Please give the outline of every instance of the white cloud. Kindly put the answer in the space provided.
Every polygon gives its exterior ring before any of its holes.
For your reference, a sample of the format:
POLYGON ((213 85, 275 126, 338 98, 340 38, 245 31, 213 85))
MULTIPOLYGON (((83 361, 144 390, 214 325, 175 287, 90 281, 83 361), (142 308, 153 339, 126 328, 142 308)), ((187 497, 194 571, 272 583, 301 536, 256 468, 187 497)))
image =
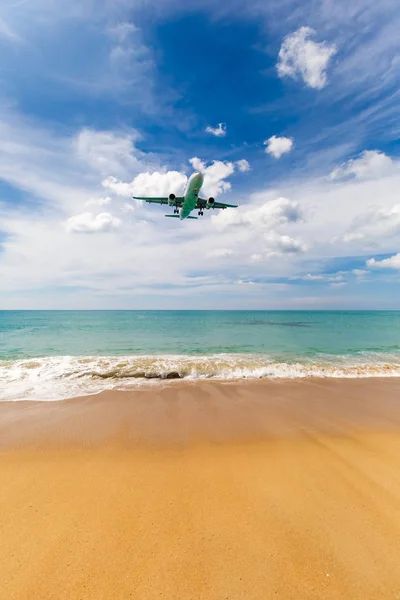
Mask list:
POLYGON ((76 137, 65 137, 58 134, 54 134, 37 126, 28 119, 22 118, 13 111, 5 110, 0 115, 0 178, 28 194, 32 194, 44 204, 50 203, 52 211, 66 207, 70 211, 72 207, 81 209, 90 200, 98 195, 97 185, 98 174, 89 163, 79 157, 76 151, 76 137))
POLYGON ((282 155, 291 151, 293 147, 293 141, 291 138, 283 137, 278 137, 274 135, 263 143, 267 146, 265 152, 275 157, 273 158, 279 159, 282 155))
POLYGON ((124 203, 121 208, 121 211, 124 212, 132 212, 136 210, 136 206, 132 204, 128 203, 124 203))
POLYGON ((111 203, 111 197, 108 196, 106 197, 96 199, 92 199, 88 200, 85 204, 87 206, 94 206, 92 205, 101 206, 105 206, 111 203))
POLYGON ((110 37, 114 37, 119 43, 123 43, 131 34, 138 31, 138 28, 131 22, 122 21, 108 28, 108 33, 110 37))
POLYGON ((345 233, 343 234, 342 238, 344 242, 349 243, 359 242, 367 239, 371 241, 380 238, 397 234, 400 230, 400 204, 396 204, 386 208, 368 207, 366 211, 356 216, 345 233))
POLYGON ((245 159, 241 159, 235 163, 240 172, 246 172, 250 170, 251 168, 249 162, 245 159))
POLYGON ((217 160, 212 162, 212 164, 208 166, 201 159, 194 157, 189 160, 194 170, 202 172, 204 175, 204 182, 202 190, 202 194, 206 196, 216 196, 231 189, 231 184, 225 180, 235 172, 235 164, 231 162, 225 162, 217 160))
POLYGON ((300 221, 302 217, 300 206, 295 202, 281 197, 265 202, 261 205, 242 206, 236 209, 229 209, 211 217, 213 226, 216 231, 233 239, 235 244, 240 250, 239 254, 246 258, 250 257, 250 261, 255 264, 275 256, 294 255, 305 252, 309 246, 301 239, 293 236, 279 229, 295 224, 300 221))
POLYGON ((373 258, 366 261, 367 266, 372 269, 396 269, 400 270, 400 252, 390 257, 379 261, 373 258))
POLYGON ((398 251, 400 228, 400 206, 397 193, 400 188, 400 172, 396 171, 392 174, 369 180, 363 179, 342 180, 333 182, 325 179, 291 182, 287 189, 283 188, 281 192, 288 195, 293 201, 297 201, 302 210, 303 220, 293 227, 293 235, 297 236, 312 245, 307 255, 308 259, 317 260, 318 270, 323 270, 324 262, 333 258, 384 254, 388 255, 398 251))
POLYGON ((308 247, 302 240, 291 237, 287 235, 281 235, 275 232, 271 232, 265 236, 265 241, 267 245, 266 251, 266 255, 270 257, 278 255, 303 253, 307 251, 308 247))
POLYGON ((234 255, 234 251, 230 249, 226 248, 217 248, 219 249, 212 250, 207 253, 207 257, 210 258, 223 258, 234 255))
POLYGON ((287 35, 284 39, 281 47, 279 53, 277 68, 279 76, 283 77, 287 76, 296 79, 299 75, 309 87, 317 89, 323 88, 327 83, 327 77, 326 73, 330 59, 336 54, 337 50, 335 45, 324 42, 316 42, 309 38, 315 35, 315 30, 309 27, 301 27, 296 32, 287 35))
MULTIPOLYGON (((108 35, 114 43, 109 52, 108 63, 109 75, 113 78, 116 85, 121 88, 128 85, 137 88, 141 85, 146 86, 145 77, 151 78, 152 70, 155 66, 152 58, 150 49, 140 42, 140 30, 133 23, 126 21, 122 21, 108 28, 107 31, 108 35)), ((147 100, 151 102, 151 93, 147 95, 147 100)))
POLYGON ((187 181, 187 177, 182 173, 175 171, 167 171, 163 173, 157 171, 152 173, 148 172, 139 173, 130 183, 117 180, 115 177, 111 176, 102 181, 102 185, 117 195, 122 197, 143 196, 166 197, 171 193, 178 195, 182 194, 185 185, 187 181))
POLYGON ((121 224, 121 221, 110 214, 106 212, 95 215, 89 212, 85 212, 68 219, 66 223, 66 231, 69 233, 94 233, 109 232, 119 228, 121 224))
POLYGON ((226 124, 223 123, 219 123, 217 127, 207 126, 205 131, 217 137, 222 137, 226 136, 227 132, 226 124))
POLYGON ((296 276, 296 279, 302 279, 308 281, 321 281, 325 280, 325 277, 322 275, 315 275, 308 273, 308 274, 302 277, 297 278, 296 276))
POLYGON ((325 274, 313 274, 309 273, 305 275, 301 276, 294 276, 289 279, 296 280, 310 281, 333 282, 339 282, 343 281, 345 272, 341 271, 337 273, 325 274))
POLYGON ((301 211, 298 203, 282 197, 269 201, 260 206, 239 207, 236 209, 228 209, 212 216, 212 224, 218 231, 222 231, 228 227, 235 226, 249 226, 253 229, 262 229, 269 228, 288 223, 295 223, 301 219, 301 211))
POLYGON ((333 170, 330 175, 330 180, 339 180, 352 177, 359 179, 373 179, 382 177, 389 174, 398 168, 389 156, 382 152, 377 150, 366 150, 357 158, 349 160, 345 163, 333 170))
MULTIPOLYGON (((131 182, 125 182, 119 180, 112 175, 103 180, 102 186, 119 196, 125 197, 138 196, 145 196, 166 197, 171 193, 178 195, 182 195, 187 181, 187 177, 184 173, 176 171, 169 171, 161 172, 157 171, 151 172, 147 171, 138 174, 131 182)), ((237 161, 237 163, 217 161, 213 161, 209 166, 197 157, 193 157, 189 161, 194 170, 201 171, 204 175, 204 183, 202 189, 202 196, 216 196, 231 189, 231 184, 225 180, 234 173, 236 167, 241 171, 249 170, 250 166, 246 160, 237 161)))
MULTIPOLYGON (((262 252, 255 253, 250 255, 250 261, 256 264, 275 257, 284 256, 291 256, 300 254, 305 252, 310 248, 303 240, 286 235, 282 235, 274 231, 272 231, 265 235, 261 243, 262 252)), ((291 279, 301 279, 296 276, 291 279)))
POLYGON ((134 146, 134 142, 139 137, 136 131, 121 132, 107 131, 99 131, 88 129, 84 129, 79 132, 75 139, 75 146, 78 158, 103 175, 110 174, 121 174, 127 171, 132 170, 136 171, 142 166, 140 161, 144 156, 134 146))

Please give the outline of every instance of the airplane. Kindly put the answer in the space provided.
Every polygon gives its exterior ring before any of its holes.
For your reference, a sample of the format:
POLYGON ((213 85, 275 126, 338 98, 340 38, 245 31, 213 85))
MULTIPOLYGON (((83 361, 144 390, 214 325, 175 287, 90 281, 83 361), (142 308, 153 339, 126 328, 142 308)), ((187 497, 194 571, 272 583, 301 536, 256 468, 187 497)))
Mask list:
POLYGON ((204 180, 203 175, 199 172, 195 172, 190 177, 188 181, 184 196, 176 196, 172 193, 167 197, 133 197, 133 199, 142 200, 148 203, 161 204, 165 204, 174 208, 174 214, 167 214, 166 217, 182 219, 197 219, 197 217, 189 215, 193 210, 198 209, 198 215, 201 216, 204 214, 204 209, 216 209, 237 208, 237 206, 220 202, 216 202, 214 198, 203 199, 198 196, 204 180))

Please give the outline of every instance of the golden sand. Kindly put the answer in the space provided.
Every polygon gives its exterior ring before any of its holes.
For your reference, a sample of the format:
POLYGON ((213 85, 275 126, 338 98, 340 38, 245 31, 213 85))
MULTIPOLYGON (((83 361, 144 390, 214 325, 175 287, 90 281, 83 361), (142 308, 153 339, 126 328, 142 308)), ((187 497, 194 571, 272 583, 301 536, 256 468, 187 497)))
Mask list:
POLYGON ((173 385, 150 392, 112 394, 55 403, 0 403, 0 598, 5 600, 124 599, 265 600, 273 599, 400 599, 400 380, 317 381, 300 382, 173 385))

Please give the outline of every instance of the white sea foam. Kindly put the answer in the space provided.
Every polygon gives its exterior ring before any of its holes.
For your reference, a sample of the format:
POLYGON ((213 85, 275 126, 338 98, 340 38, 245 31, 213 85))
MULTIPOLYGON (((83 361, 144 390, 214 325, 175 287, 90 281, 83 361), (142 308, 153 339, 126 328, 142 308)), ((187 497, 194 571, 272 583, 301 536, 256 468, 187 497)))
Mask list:
POLYGON ((98 393, 104 390, 115 389, 122 390, 170 379, 212 379, 223 380, 269 378, 280 378, 285 379, 312 377, 351 378, 374 377, 400 377, 400 355, 391 355, 366 354, 358 357, 342 356, 329 357, 323 356, 318 359, 295 362, 278 362, 265 356, 242 354, 220 354, 204 356, 167 356, 79 357, 67 356, 7 361, 0 361, 0 400, 55 400, 98 393))

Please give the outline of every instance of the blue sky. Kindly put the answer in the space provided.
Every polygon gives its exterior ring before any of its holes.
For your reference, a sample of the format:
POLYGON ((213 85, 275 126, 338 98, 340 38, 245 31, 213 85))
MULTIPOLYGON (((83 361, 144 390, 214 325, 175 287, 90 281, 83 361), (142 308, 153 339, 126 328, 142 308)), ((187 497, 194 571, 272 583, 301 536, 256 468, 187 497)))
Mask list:
POLYGON ((66 5, 58 0, 18 0, 1 2, 0 13, 0 308, 400 308, 400 37, 400 15, 397 0, 351 0, 347 3, 283 1, 205 0, 200 1, 156 0, 72 0, 66 5), (169 209, 136 205, 130 196, 179 194, 194 167, 205 173, 204 194, 240 204, 238 209, 205 215, 197 221, 183 222, 163 218, 169 209))

